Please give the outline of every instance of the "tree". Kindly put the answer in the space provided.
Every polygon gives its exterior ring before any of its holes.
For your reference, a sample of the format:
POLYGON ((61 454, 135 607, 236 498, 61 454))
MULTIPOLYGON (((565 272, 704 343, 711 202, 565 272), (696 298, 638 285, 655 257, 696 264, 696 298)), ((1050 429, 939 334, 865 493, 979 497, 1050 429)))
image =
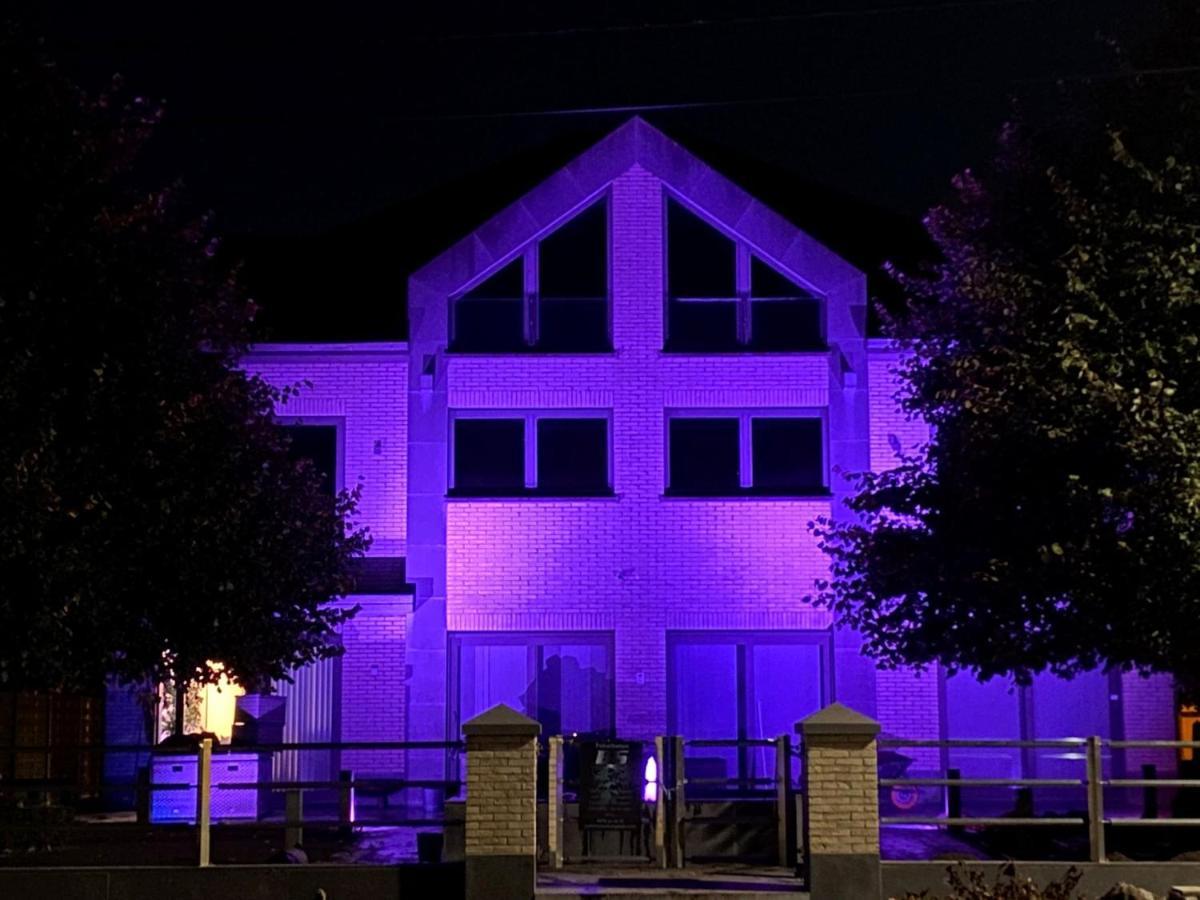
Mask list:
POLYGON ((867 651, 886 665, 942 663, 951 670, 972 669, 982 678, 1009 673, 1022 682, 1041 669, 1065 676, 1099 666, 1173 673, 1184 687, 1200 682, 1200 248, 1199 134, 1194 97, 1179 81, 1134 80, 1072 96, 1056 120, 1006 126, 991 166, 957 177, 952 201, 930 212, 926 226, 941 255, 926 271, 898 275, 909 302, 888 324, 903 351, 901 404, 932 427, 930 442, 889 472, 856 475, 855 521, 816 523, 833 570, 820 595, 847 624, 863 631, 867 651))
POLYGON ((29 43, 11 31, 0 39, 0 180, 0 419, 0 687, 94 689, 107 677, 208 682, 218 677, 206 663, 219 660, 228 674, 243 681, 283 676, 288 668, 337 652, 333 630, 352 613, 328 604, 352 587, 352 563, 368 546, 366 531, 352 524, 357 494, 325 495, 310 463, 289 460, 287 438, 272 414, 296 389, 278 390, 236 368, 250 338, 254 309, 219 251, 208 217, 187 215, 179 188, 145 190, 133 162, 162 117, 161 106, 127 94, 120 84, 91 98, 74 87, 29 43))

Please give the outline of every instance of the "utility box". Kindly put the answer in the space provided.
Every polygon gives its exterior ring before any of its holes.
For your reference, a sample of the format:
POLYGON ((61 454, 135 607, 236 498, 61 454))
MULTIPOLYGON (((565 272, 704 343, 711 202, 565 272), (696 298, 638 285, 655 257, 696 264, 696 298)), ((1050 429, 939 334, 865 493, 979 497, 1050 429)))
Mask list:
MULTIPOLYGON (((270 781, 270 758, 256 753, 222 753, 213 755, 211 766, 212 799, 211 814, 213 820, 258 819, 262 789, 258 783, 270 781)), ((198 781, 198 762, 195 754, 164 753, 152 755, 150 767, 150 779, 152 791, 150 806, 150 821, 155 824, 170 823, 194 823, 196 816, 196 796, 198 781), (161 785, 173 785, 161 790, 161 785)))

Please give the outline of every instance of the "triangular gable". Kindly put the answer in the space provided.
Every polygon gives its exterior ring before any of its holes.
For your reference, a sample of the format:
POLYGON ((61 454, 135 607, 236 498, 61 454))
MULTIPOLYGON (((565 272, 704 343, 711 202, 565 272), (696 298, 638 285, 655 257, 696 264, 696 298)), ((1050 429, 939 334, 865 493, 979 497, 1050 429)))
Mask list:
POLYGON ((852 282, 862 283, 863 274, 641 118, 634 117, 413 274, 409 283, 445 297, 485 278, 606 189, 610 183, 636 165, 658 177, 670 191, 717 226, 735 235, 771 264, 819 294, 830 295, 852 282))

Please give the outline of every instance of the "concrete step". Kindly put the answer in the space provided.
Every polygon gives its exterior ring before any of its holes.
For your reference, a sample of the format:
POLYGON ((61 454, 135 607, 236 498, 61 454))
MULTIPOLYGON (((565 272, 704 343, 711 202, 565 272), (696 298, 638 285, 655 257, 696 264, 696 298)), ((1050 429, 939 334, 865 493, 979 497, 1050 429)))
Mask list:
POLYGON ((536 893, 536 898, 551 897, 557 898, 572 897, 589 898, 589 900, 646 900, 646 898, 680 898, 680 900, 777 900, 781 897, 798 898, 802 900, 809 900, 809 894, 804 892, 785 894, 777 892, 762 892, 750 890, 662 889, 645 889, 631 890, 600 888, 582 888, 574 892, 557 889, 547 891, 539 888, 536 893))
POLYGON ((703 867, 697 870, 603 871, 582 868, 570 871, 539 871, 536 894, 538 898, 582 897, 609 900, 633 900, 649 898, 684 898, 694 900, 808 900, 808 894, 799 890, 799 884, 792 874, 783 870, 742 870, 719 867, 703 867))

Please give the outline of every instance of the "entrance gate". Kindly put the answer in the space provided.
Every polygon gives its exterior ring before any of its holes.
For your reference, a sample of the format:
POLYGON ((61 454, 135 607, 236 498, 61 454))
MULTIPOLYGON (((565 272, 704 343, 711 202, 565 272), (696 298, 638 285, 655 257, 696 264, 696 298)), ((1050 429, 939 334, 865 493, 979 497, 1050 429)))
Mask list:
POLYGON ((660 736, 651 741, 585 740, 552 736, 545 745, 545 828, 538 827, 546 842, 538 849, 552 869, 570 863, 643 861, 661 868, 680 868, 691 861, 748 860, 794 868, 797 862, 800 831, 798 757, 789 734, 773 739, 688 740, 679 736, 660 736), (765 764, 757 769, 774 773, 746 778, 744 766, 731 778, 712 763, 715 755, 757 755, 765 764))

